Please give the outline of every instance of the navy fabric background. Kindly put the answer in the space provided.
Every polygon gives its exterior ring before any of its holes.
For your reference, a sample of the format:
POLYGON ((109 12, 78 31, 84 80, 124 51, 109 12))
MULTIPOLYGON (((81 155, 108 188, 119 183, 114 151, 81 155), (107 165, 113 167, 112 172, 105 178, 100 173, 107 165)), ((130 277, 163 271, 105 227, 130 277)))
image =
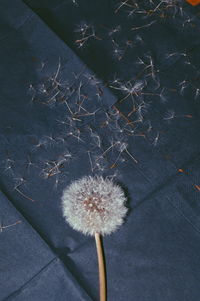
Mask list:
POLYGON ((129 214, 124 224, 116 233, 104 237, 104 243, 107 271, 108 300, 167 301, 200 301, 200 163, 200 79, 199 36, 200 30, 199 7, 193 7, 183 1, 104 1, 78 0, 60 1, 2 0, 0 6, 0 59, 1 63, 0 82, 0 174, 0 248, 1 252, 0 267, 0 300, 32 301, 98 300, 98 270, 94 239, 72 230, 63 220, 61 208, 61 197, 63 189, 74 180, 86 175, 101 175, 111 177, 123 187, 128 199, 129 214))

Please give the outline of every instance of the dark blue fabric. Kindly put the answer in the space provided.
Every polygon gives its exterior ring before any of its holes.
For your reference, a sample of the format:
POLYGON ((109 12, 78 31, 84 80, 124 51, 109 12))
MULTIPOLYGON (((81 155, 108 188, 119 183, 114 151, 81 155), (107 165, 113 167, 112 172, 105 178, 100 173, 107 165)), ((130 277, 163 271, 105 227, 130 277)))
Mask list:
POLYGON ((94 239, 72 230, 63 220, 61 208, 61 197, 63 189, 74 180, 86 175, 101 175, 111 177, 123 187, 128 199, 129 213, 124 224, 116 233, 104 237, 104 242, 107 270, 108 300, 167 301, 199 301, 200 295, 200 175, 200 130, 199 115, 200 111, 199 74, 199 7, 192 7, 183 1, 139 1, 137 6, 131 1, 122 2, 108 1, 38 1, 2 0, 0 6, 0 59, 1 63, 0 84, 0 171, 1 175, 0 186, 0 248, 1 252, 0 285, 0 300, 32 301, 98 300, 98 270, 94 239), (93 35, 80 47, 81 39, 86 38, 81 33, 88 25, 88 35, 93 35))

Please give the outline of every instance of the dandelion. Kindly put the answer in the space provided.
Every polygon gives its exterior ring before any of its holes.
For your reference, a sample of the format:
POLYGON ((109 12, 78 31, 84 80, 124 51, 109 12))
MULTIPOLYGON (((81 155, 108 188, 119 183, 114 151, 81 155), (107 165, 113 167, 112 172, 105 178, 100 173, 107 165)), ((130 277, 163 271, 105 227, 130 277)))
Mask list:
POLYGON ((86 176, 73 182, 63 191, 62 202, 63 216, 72 228, 83 233, 83 234, 95 236, 97 251, 99 267, 100 293, 100 301, 105 301, 106 299, 105 265, 103 256, 101 240, 101 235, 111 234, 118 229, 118 227, 122 225, 128 209, 125 206, 126 198, 122 189, 110 179, 99 176, 94 177, 86 176))
POLYGON ((121 188, 110 180, 98 176, 94 177, 88 176, 74 182, 64 191, 62 199, 63 214, 66 220, 75 230, 80 231, 84 234, 94 235, 95 233, 99 233, 103 235, 112 233, 123 223, 123 219, 126 215, 127 209, 124 205, 126 199, 121 188))

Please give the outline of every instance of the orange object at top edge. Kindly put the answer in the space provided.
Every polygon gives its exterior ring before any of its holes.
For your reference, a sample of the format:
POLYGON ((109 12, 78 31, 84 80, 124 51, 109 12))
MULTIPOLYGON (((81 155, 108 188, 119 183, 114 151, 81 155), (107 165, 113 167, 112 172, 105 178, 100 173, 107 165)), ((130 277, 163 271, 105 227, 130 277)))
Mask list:
POLYGON ((199 3, 200 5, 200 0, 186 0, 188 3, 194 6, 198 5, 199 3))

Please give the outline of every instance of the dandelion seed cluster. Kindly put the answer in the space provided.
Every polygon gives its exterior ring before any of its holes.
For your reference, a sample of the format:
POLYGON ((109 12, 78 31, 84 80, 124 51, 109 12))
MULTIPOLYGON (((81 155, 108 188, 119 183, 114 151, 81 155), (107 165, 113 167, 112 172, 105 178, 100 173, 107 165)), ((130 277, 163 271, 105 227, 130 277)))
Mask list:
MULTIPOLYGON (((149 0, 131 1, 117 0, 112 3, 105 14, 112 16, 112 22, 103 18, 101 23, 101 12, 97 9, 91 10, 92 18, 92 23, 81 18, 78 23, 73 25, 72 36, 73 46, 88 66, 94 64, 94 68, 104 80, 101 80, 74 56, 74 64, 68 63, 65 57, 52 58, 49 63, 45 58, 37 59, 35 70, 38 76, 37 81, 30 82, 28 92, 30 100, 28 103, 29 109, 44 111, 50 125, 38 132, 38 127, 41 123, 40 113, 35 120, 35 124, 29 127, 23 141, 23 153, 21 149, 22 142, 20 134, 18 138, 7 134, 2 135, 0 171, 7 182, 13 181, 13 188, 24 196, 36 179, 49 181, 54 190, 62 189, 71 168, 80 161, 84 160, 85 167, 89 169, 92 175, 101 175, 121 179, 121 167, 129 166, 142 163, 139 150, 143 142, 162 151, 173 136, 178 123, 188 127, 188 121, 196 118, 191 111, 191 105, 192 97, 194 107, 199 106, 200 88, 199 67, 197 61, 199 48, 194 46, 192 39, 187 40, 187 44, 174 42, 170 32, 167 28, 174 28, 177 35, 182 34, 184 42, 186 36, 199 36, 198 12, 190 12, 190 7, 185 1, 177 0, 161 0, 155 1, 149 0), (102 68, 99 64, 103 60, 111 62, 110 68, 102 68), (157 41, 159 27, 163 33, 160 41, 157 41), (94 51, 93 59, 87 54, 94 51), (150 32, 153 38, 149 38, 150 32)), ((82 7, 79 0, 72 0, 73 10, 77 10, 77 16, 81 15, 82 7)), ((12 123, 8 128, 12 129, 12 123)))
POLYGON ((128 209, 125 206, 126 198, 122 189, 119 185, 116 184, 110 179, 99 176, 94 177, 86 176, 73 182, 63 191, 62 202, 63 216, 72 228, 87 235, 93 235, 97 232, 103 235, 112 233, 122 224, 126 215, 128 209))

